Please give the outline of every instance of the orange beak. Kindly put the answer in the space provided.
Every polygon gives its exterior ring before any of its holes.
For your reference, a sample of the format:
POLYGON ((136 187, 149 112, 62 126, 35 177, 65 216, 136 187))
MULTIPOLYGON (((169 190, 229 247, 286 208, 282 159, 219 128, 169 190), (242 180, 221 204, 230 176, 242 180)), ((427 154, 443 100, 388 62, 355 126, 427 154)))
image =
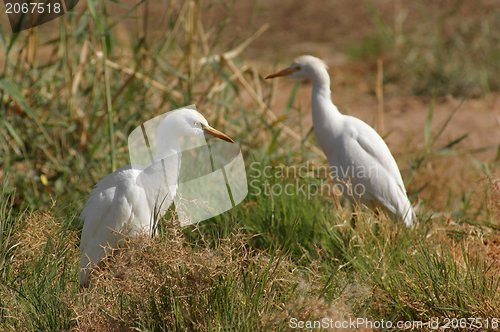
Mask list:
POLYGON ((203 126, 203 130, 208 134, 214 137, 216 137, 231 143, 235 143, 234 142, 230 137, 219 131, 209 126, 203 126))
POLYGON ((270 79, 272 78, 286 76, 294 73, 300 70, 300 67, 290 67, 269 75, 264 78, 266 79, 270 79))

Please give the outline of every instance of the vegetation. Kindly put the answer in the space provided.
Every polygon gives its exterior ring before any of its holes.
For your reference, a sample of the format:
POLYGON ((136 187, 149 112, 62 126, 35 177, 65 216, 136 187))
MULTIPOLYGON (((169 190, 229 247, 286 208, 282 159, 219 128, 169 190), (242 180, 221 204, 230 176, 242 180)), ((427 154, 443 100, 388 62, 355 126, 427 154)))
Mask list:
POLYGON ((473 3, 466 4, 461 0, 447 3, 442 7, 450 7, 446 10, 439 10, 440 5, 428 3, 428 6, 416 3, 411 7, 412 14, 421 18, 417 23, 412 23, 409 17, 409 9, 401 8, 401 1, 395 0, 395 4, 399 3, 399 8, 395 5, 396 14, 393 22, 386 19, 372 1, 368 4, 378 33, 365 38, 363 42, 350 48, 347 53, 355 58, 366 59, 382 56, 388 65, 384 78, 387 83, 406 82, 398 92, 419 95, 432 95, 436 92, 440 95, 465 96, 480 96, 500 89, 499 75, 500 71, 500 50, 498 41, 500 37, 500 18, 497 11, 486 9, 483 4, 477 4, 478 12, 474 13, 470 7, 473 3), (408 20, 405 24, 408 28, 403 30, 403 22, 408 20))
MULTIPOLYGON (((448 120, 432 131, 434 98, 429 103, 423 146, 408 146, 404 155, 396 155, 412 199, 417 204, 418 226, 412 229, 357 206, 355 228, 351 223, 351 209, 342 198, 330 190, 331 183, 325 173, 311 168, 310 160, 323 167, 326 161, 314 151, 315 140, 301 120, 295 123, 271 114, 275 91, 249 63, 242 61, 244 49, 266 29, 265 25, 228 51, 221 42, 236 2, 169 1, 162 9, 164 14, 151 17, 147 8, 157 3, 144 0, 134 4, 88 0, 84 8, 57 21, 58 33, 40 33, 42 27, 12 35, 0 29, 0 47, 5 61, 0 78, 0 174, 2 185, 0 204, 0 330, 11 331, 71 330, 80 331, 221 331, 289 331, 292 321, 344 321, 359 318, 394 321, 393 331, 397 321, 439 321, 477 317, 488 320, 500 319, 499 263, 500 259, 500 186, 494 171, 498 161, 479 161, 471 151, 459 148, 460 136, 441 145, 448 120), (174 214, 162 221, 159 237, 129 239, 126 246, 107 259, 105 267, 93 274, 92 288, 83 290, 78 287, 80 213, 93 185, 114 169, 128 163, 127 136, 135 127, 155 116, 188 104, 195 104, 213 126, 234 137, 244 156, 249 184, 249 196, 233 210, 181 230, 174 214), (123 24, 136 24, 126 44, 121 36, 123 24), (209 19, 215 10, 225 13, 226 19, 214 22, 209 19), (286 171, 290 168, 309 167, 308 176, 286 171)), ((413 94, 468 94, 472 83, 482 78, 479 94, 498 90, 498 62, 491 41, 500 36, 497 13, 487 13, 488 39, 477 38, 472 22, 448 43, 437 40, 429 44, 418 41, 424 34, 422 26, 406 32, 399 50, 386 45, 395 45, 398 34, 392 34, 373 9, 373 19, 380 23, 378 33, 363 44, 351 47, 351 55, 369 61, 378 56, 391 57, 385 80, 403 80, 411 76, 413 94), (432 66, 418 52, 435 52, 444 45, 432 66), (413 59, 400 60, 405 47, 419 49, 413 59), (485 47, 462 47, 462 38, 485 47), (394 68, 407 68, 400 78, 394 68), (446 78, 438 85, 432 75, 446 78), (453 54, 460 54, 460 62, 451 61, 453 54)), ((297 85, 287 97, 285 115, 303 119, 305 109, 296 101, 297 85)), ((372 330, 363 324, 359 330, 372 330)), ((483 148, 500 150, 499 146, 483 148)))

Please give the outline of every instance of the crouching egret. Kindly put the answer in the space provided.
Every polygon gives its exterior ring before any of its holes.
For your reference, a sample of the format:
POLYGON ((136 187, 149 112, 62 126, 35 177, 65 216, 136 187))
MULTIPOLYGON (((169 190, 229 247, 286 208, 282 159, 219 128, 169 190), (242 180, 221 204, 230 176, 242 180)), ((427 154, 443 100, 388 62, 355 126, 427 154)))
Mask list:
POLYGON ((81 287, 86 285, 91 271, 100 263, 111 250, 118 247, 120 241, 126 236, 133 236, 143 233, 152 235, 154 231, 154 221, 164 215, 175 197, 180 166, 180 156, 181 150, 179 138, 183 136, 206 138, 215 137, 234 143, 230 137, 211 127, 203 116, 194 109, 183 108, 169 113, 157 128, 157 141, 158 151, 148 167, 133 165, 127 165, 115 171, 99 181, 92 191, 81 214, 80 218, 84 223, 81 240, 81 263, 79 273, 79 280, 81 287), (162 176, 155 176, 159 169, 164 176, 168 185, 160 185, 146 182, 162 181, 162 176))
POLYGON ((333 177, 342 191, 352 203, 363 204, 372 209, 377 207, 404 221, 407 226, 411 227, 417 219, 406 192, 402 178, 395 160, 386 144, 373 128, 358 118, 341 114, 331 100, 330 79, 326 64, 321 60, 312 56, 306 55, 296 58, 288 68, 267 76, 266 79, 284 76, 288 78, 301 80, 309 79, 312 85, 312 94, 311 101, 314 132, 318 143, 328 159, 333 177))

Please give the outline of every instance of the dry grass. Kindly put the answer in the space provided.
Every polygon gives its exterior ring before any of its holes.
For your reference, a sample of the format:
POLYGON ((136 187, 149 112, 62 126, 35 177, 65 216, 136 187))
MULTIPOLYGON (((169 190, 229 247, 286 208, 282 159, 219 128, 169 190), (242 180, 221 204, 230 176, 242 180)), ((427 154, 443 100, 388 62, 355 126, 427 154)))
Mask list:
POLYGON ((251 327, 257 330, 278 330, 286 325, 287 317, 296 317, 301 320, 329 317, 337 319, 347 317, 349 312, 347 307, 331 307, 322 299, 313 300, 319 293, 320 285, 318 275, 299 270, 283 253, 277 252, 273 255, 258 251, 248 246, 248 237, 242 234, 235 234, 230 238, 220 239, 216 246, 194 247, 188 245, 180 229, 170 223, 165 238, 134 238, 127 241, 124 249, 118 251, 108 261, 106 268, 94 274, 90 289, 81 293, 81 300, 73 309, 77 314, 77 331, 124 331, 132 328, 201 331, 224 329, 227 324, 235 324, 244 329, 251 327))
MULTIPOLYGON (((462 20, 463 10, 444 16, 449 7, 427 20, 412 18, 402 31, 392 30, 385 3, 371 13, 379 28, 373 37, 345 47, 357 60, 332 55, 321 45, 313 49, 325 53, 331 69, 334 99, 342 110, 372 123, 374 112, 373 80, 377 58, 384 58, 387 139, 418 206, 419 225, 412 230, 360 208, 355 229, 349 225, 350 209, 345 203, 326 194, 313 197, 251 195, 233 211, 181 231, 170 220, 157 239, 135 238, 108 260, 105 268, 93 274, 91 289, 79 290, 77 279, 79 256, 79 213, 92 186, 114 168, 127 163, 127 134, 141 123, 161 113, 193 102, 213 126, 229 134, 241 146, 247 165, 256 161, 262 166, 301 165, 312 158, 319 164, 326 163, 311 135, 304 139, 311 128, 309 100, 310 87, 264 81, 262 76, 273 68, 270 60, 245 59, 245 49, 261 45, 259 38, 290 41, 291 36, 265 35, 275 30, 254 18, 254 28, 243 33, 229 23, 241 3, 169 2, 167 7, 148 1, 132 11, 135 16, 113 26, 127 10, 117 3, 80 2, 76 15, 63 17, 53 30, 36 29, 14 36, 1 32, 7 44, 0 57, 6 63, 0 81, 0 135, 2 194, 0 202, 0 257, 7 257, 0 269, 0 329, 14 331, 77 330, 262 331, 287 331, 291 316, 300 320, 365 318, 403 320, 437 317, 499 317, 500 195, 495 154, 498 148, 493 124, 498 84, 494 69, 498 69, 497 39, 500 32, 496 11, 462 20), (458 101, 450 97, 438 98, 434 119, 426 121, 438 79, 437 94, 488 96, 487 101, 468 100, 440 135, 443 124, 458 101), (467 132, 471 139, 442 149, 467 132), (107 34, 104 40, 96 25, 104 21, 107 34), (484 148, 487 154, 480 156, 472 150, 484 148), (481 38, 485 24, 489 24, 488 34, 481 38), (481 117, 469 114, 481 109, 481 117), (481 141, 487 136, 490 147, 481 141), (492 112, 482 110, 490 104, 492 112), (98 15, 90 14, 92 5, 98 15)), ((317 184, 320 179, 271 177, 266 185, 317 184)), ((295 2, 289 13, 300 12, 304 4, 295 2)), ((290 52, 303 52, 311 47, 300 45, 290 52)), ((360 8, 354 3, 344 8, 356 12, 360 8)))

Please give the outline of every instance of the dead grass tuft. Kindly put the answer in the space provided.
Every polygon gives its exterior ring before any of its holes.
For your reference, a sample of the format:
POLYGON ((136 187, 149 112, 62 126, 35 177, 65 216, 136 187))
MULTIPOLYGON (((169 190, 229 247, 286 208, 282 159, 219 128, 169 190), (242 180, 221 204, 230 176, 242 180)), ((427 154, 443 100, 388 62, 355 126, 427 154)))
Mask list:
POLYGON ((14 232, 11 241, 14 246, 14 250, 10 264, 10 268, 19 272, 23 270, 28 263, 36 261, 42 254, 56 259, 60 259, 61 252, 67 254, 72 261, 76 261, 79 256, 79 247, 80 238, 76 232, 68 229, 62 229, 60 224, 52 214, 52 208, 56 205, 54 200, 52 207, 45 211, 40 210, 29 212, 21 219, 14 232))
POLYGON ((93 274, 90 289, 82 292, 82 301, 73 308, 77 312, 78 331, 116 331, 137 328, 186 329, 191 331, 223 328, 232 325, 228 320, 225 324, 220 315, 238 319, 256 310, 262 314, 251 317, 259 320, 253 323, 257 330, 275 329, 277 322, 287 322, 290 317, 341 317, 341 309, 332 309, 322 300, 313 300, 318 292, 318 275, 304 272, 296 268, 283 253, 277 252, 272 256, 248 247, 246 235, 235 234, 230 238, 219 240, 215 247, 186 245, 183 234, 177 226, 170 225, 166 237, 138 237, 125 240, 124 249, 117 250, 107 262, 107 266, 93 274), (307 287, 299 286, 307 283, 307 287))
POLYGON ((427 209, 434 212, 445 211, 441 218, 447 222, 462 222, 466 220, 484 223, 490 223, 498 221, 499 211, 499 197, 492 180, 487 177, 474 161, 472 157, 461 155, 447 155, 432 157, 420 167, 412 180, 411 187, 414 191, 419 188, 424 188, 419 194, 420 198, 426 201, 427 209))

